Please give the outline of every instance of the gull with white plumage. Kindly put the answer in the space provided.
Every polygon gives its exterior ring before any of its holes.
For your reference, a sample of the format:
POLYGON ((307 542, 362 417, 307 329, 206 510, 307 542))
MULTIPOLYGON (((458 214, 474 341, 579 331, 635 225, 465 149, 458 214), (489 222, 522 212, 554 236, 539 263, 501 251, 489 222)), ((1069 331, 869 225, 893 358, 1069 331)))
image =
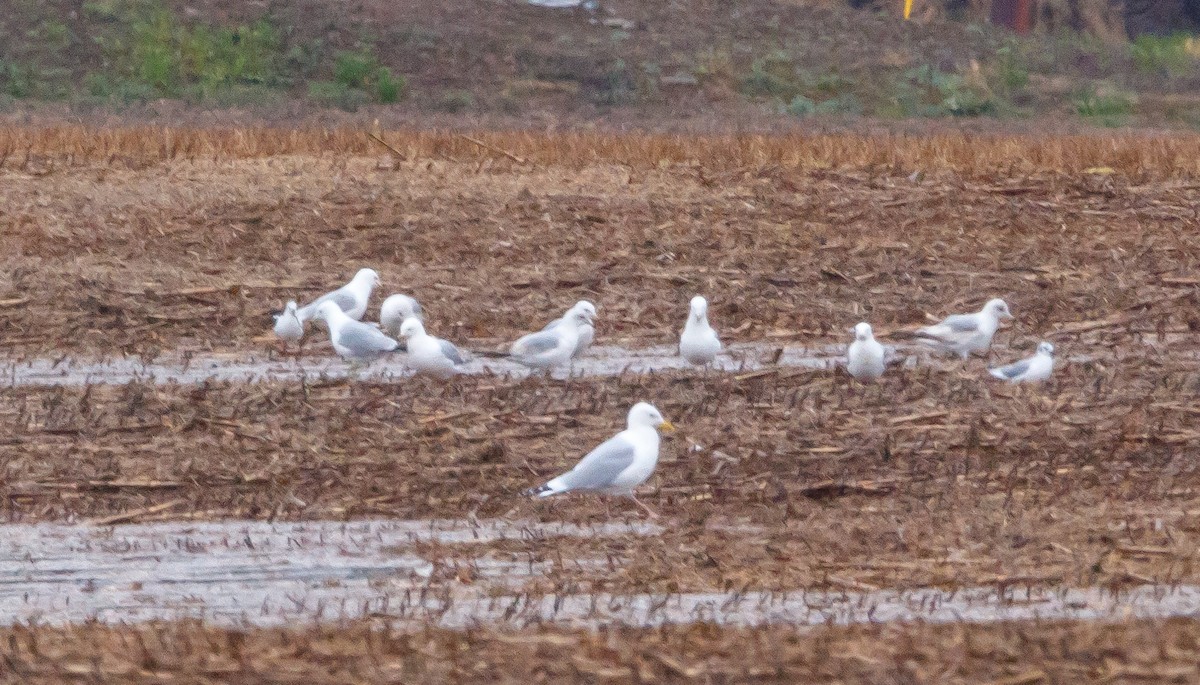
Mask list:
POLYGON ((330 340, 335 351, 338 355, 354 364, 368 363, 396 351, 399 346, 397 341, 389 337, 373 324, 353 320, 334 301, 325 301, 318 306, 315 317, 325 322, 329 330, 330 340))
POLYGON ((401 327, 405 320, 413 318, 423 322, 424 320, 422 307, 416 299, 404 294, 393 294, 384 300, 380 308, 380 327, 391 336, 397 337, 401 335, 401 327))
POLYGON ((996 368, 989 369, 989 373, 994 377, 1014 383, 1031 382, 1039 382, 1047 380, 1053 371, 1055 349, 1051 343, 1043 341, 1038 346, 1035 355, 1022 360, 996 368))
POLYGON ((526 366, 543 370, 570 362, 578 345, 581 328, 591 323, 591 317, 587 311, 572 309, 563 319, 561 323, 553 328, 526 335, 514 342, 510 349, 509 358, 526 366))
POLYGON ((885 369, 885 351, 883 347, 873 336, 873 331, 871 325, 865 322, 860 322, 855 327, 855 339, 850 345, 847 352, 847 369, 851 376, 862 382, 871 382, 881 377, 885 369))
POLYGON ((327 302, 335 303, 350 320, 360 320, 365 314, 372 291, 380 282, 379 274, 374 270, 367 267, 359 270, 350 282, 339 288, 323 295, 297 310, 297 316, 302 324, 316 317, 321 305, 327 302))
POLYGON ((528 490, 524 494, 542 498, 569 492, 589 492, 630 497, 636 504, 652 516, 658 515, 635 497, 634 490, 648 479, 655 469, 659 455, 660 441, 659 430, 674 431, 674 426, 664 418, 657 408, 646 402, 639 402, 630 409, 627 416, 627 428, 589 452, 573 469, 536 488, 528 490))
POLYGON ((281 313, 274 315, 275 322, 273 330, 276 336, 285 344, 297 344, 302 338, 304 334, 304 327, 297 315, 297 303, 289 300, 281 313))
POLYGON ((999 328, 1000 319, 1013 319, 1008 306, 1003 299, 995 298, 987 302, 980 311, 969 314, 952 315, 933 325, 921 328, 914 334, 921 342, 932 345, 942 351, 958 354, 965 360, 974 352, 985 352, 990 349, 993 337, 999 328))
POLYGON ((542 331, 550 331, 564 324, 567 318, 577 313, 585 314, 587 320, 578 324, 578 339, 571 357, 576 358, 583 354, 592 344, 594 337, 594 320, 597 315, 596 307, 591 301, 581 300, 574 305, 561 317, 552 321, 544 327, 542 331))
POLYGON ((445 378, 449 378, 457 373, 456 367, 465 362, 459 350, 451 343, 426 333, 422 322, 413 316, 405 320, 399 330, 407 345, 408 364, 416 372, 445 378))
POLYGON ((691 363, 698 366, 711 364, 722 348, 721 343, 715 331, 709 323, 707 318, 708 302, 704 297, 697 295, 691 299, 689 314, 680 338, 679 348, 681 356, 691 363))

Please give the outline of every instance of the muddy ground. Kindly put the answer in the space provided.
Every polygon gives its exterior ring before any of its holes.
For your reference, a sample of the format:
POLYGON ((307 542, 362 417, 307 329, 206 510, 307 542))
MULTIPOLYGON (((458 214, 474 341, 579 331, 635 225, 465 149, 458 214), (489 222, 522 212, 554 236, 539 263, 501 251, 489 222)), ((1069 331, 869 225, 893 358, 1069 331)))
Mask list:
MULTIPOLYGON (((783 368, 747 373, 668 372, 562 380, 470 375, 449 382, 346 380, 7 388, 0 392, 1 507, 9 522, 508 517, 588 523, 643 517, 629 502, 579 498, 531 503, 518 493, 561 470, 620 427, 631 403, 651 399, 677 426, 641 499, 661 514, 662 534, 621 539, 525 539, 486 543, 489 556, 512 562, 549 562, 552 572, 528 582, 529 593, 738 591, 983 585, 1104 586, 1196 582, 1200 503, 1195 398, 1199 390, 1196 185, 1188 171, 1167 165, 1130 170, 1129 155, 1115 154, 1114 169, 1056 169, 1013 142, 1014 173, 954 168, 931 149, 925 168, 836 168, 614 163, 606 159, 531 164, 430 153, 400 161, 333 155, 127 163, 88 161, 0 168, 0 339, 10 359, 269 354, 269 312, 288 298, 311 298, 367 265, 381 271, 385 288, 419 296, 431 331, 474 348, 496 347, 585 296, 599 304, 601 340, 634 348, 672 342, 693 293, 709 295, 713 322, 728 340, 817 346, 847 340, 849 326, 866 318, 892 343, 930 318, 1006 297, 1018 319, 998 337, 993 360, 1018 358, 1046 338, 1059 346, 1059 371, 1044 387, 1013 388, 986 377, 984 360, 939 360, 894 370, 865 390, 834 371, 783 368), (570 563, 583 554, 617 560, 605 569, 570 563)), ((475 679, 547 677, 769 679, 1074 681, 1085 678, 1194 678, 1195 623, 1124 623, 1113 627, 1074 624, 733 631, 705 627, 606 633, 434 633, 359 640, 354 646, 411 655, 401 664, 352 651, 335 636, 230 635, 177 624, 150 638, 142 629, 14 632, 10 673, 50 680, 67 671, 148 680, 222 655, 207 678, 253 681, 267 668, 315 683, 313 669, 383 681, 394 676, 475 679), (148 652, 136 658, 112 646, 132 641, 148 652), (661 642, 665 659, 639 652, 661 642)), ((471 583, 470 552, 432 541, 420 552, 461 583, 471 583)), ((328 353, 314 335, 302 361, 318 364, 328 353)))

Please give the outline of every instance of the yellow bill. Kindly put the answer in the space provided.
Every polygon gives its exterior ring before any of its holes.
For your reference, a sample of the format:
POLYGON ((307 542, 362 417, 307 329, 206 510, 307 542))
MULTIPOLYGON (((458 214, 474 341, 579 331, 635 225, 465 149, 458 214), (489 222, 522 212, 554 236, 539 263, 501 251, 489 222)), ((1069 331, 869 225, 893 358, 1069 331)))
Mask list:
POLYGON ((668 432, 672 432, 676 430, 675 426, 669 421, 664 421, 658 426, 661 431, 668 432))
POLYGON ((907 21, 910 17, 913 4, 913 0, 905 0, 903 14, 903 18, 907 21))

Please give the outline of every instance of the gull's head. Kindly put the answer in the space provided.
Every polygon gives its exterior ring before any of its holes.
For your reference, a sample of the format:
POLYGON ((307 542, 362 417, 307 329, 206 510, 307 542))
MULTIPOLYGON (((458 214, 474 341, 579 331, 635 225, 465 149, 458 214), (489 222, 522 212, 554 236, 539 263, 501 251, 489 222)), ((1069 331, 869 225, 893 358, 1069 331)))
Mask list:
POLYGON ((325 301, 320 304, 317 309, 314 317, 327 322, 338 314, 344 314, 339 306, 335 302, 329 301, 325 301))
POLYGON ((861 322, 856 325, 854 329, 856 340, 861 341, 867 341, 873 339, 873 330, 870 324, 865 322, 861 322))
POLYGON ((297 309, 297 305, 296 301, 288 301, 285 306, 284 312, 290 314, 295 314, 297 309))
POLYGON ((572 308, 564 320, 570 322, 572 326, 579 327, 591 323, 592 319, 592 315, 577 308, 572 308))
POLYGON ((1043 341, 1038 345, 1037 350, 1038 354, 1042 354, 1053 357, 1055 349, 1052 343, 1043 341))
POLYGON ((418 302, 412 297, 401 294, 394 294, 385 299, 381 306, 380 313, 381 322, 400 321, 410 318, 422 319, 422 311, 418 302))
POLYGON ((1007 303, 1002 299, 996 298, 987 302, 984 307, 985 312, 999 319, 1010 319, 1014 318, 1010 312, 1007 303))
POLYGON ((400 328, 400 336, 406 339, 426 333, 420 320, 414 317, 411 317, 404 320, 400 328))
POLYGON ((363 268, 357 272, 353 280, 354 282, 371 287, 376 287, 380 285, 380 278, 378 274, 374 269, 368 268, 363 268))
POLYGON ((571 311, 584 314, 589 322, 593 321, 597 315, 597 310, 595 305, 589 301, 585 300, 581 300, 574 305, 571 311))
POLYGON ((698 320, 703 318, 706 315, 708 304, 707 300, 703 296, 697 295, 690 300, 690 316, 698 320))
POLYGON ((648 402, 639 402, 632 407, 628 415, 627 421, 628 427, 650 427, 669 432, 676 428, 662 416, 658 409, 648 402))

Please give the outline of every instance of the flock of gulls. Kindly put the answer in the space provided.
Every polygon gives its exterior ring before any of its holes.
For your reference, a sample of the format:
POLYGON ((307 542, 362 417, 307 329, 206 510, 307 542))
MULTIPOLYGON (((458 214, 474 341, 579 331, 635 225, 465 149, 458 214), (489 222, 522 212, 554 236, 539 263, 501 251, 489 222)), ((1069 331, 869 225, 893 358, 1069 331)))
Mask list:
MULTIPOLYGON (((299 344, 309 320, 324 321, 334 351, 353 365, 367 364, 399 350, 406 352, 408 365, 414 372, 447 379, 455 374, 466 358, 453 343, 427 333, 421 306, 411 295, 392 294, 381 305, 378 324, 363 321, 372 292, 381 284, 377 271, 364 267, 347 284, 302 306, 291 300, 275 318, 274 334, 285 344, 299 344)), ((627 496, 652 516, 657 515, 634 497, 634 489, 650 477, 658 461, 660 430, 675 430, 654 405, 640 401, 628 412, 626 428, 588 453, 572 470, 524 493, 539 498, 575 491, 627 496)), ((583 299, 538 331, 519 337, 503 356, 533 369, 544 370, 568 364, 587 350, 594 340, 597 310, 594 304, 583 299)), ((1013 319, 1005 300, 992 298, 978 312, 948 316, 940 322, 914 331, 914 338, 936 350, 968 359, 972 353, 988 351, 1002 319, 1013 319)), ((722 350, 722 343, 707 317, 708 301, 700 295, 693 297, 679 342, 679 355, 695 366, 710 365, 722 350)), ((848 346, 845 369, 859 382, 873 382, 882 376, 886 369, 884 347, 875 339, 870 323, 860 322, 854 328, 855 338, 848 346)), ((1034 356, 988 370, 993 377, 1014 383, 1037 382, 1048 380, 1054 367, 1054 346, 1041 341, 1034 356)))

